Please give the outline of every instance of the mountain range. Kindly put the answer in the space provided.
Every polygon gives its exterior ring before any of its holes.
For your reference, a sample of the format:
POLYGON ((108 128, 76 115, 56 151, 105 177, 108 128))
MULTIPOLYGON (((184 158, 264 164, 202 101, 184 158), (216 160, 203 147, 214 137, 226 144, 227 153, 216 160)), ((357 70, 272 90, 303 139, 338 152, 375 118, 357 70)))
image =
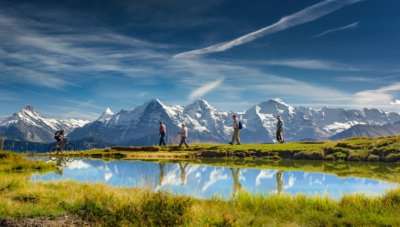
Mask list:
POLYGON ((396 135, 400 134, 400 122, 394 122, 396 123, 391 123, 383 125, 356 125, 335 135, 330 138, 336 140, 347 138, 354 137, 370 137, 387 136, 396 135))
MULTIPOLYGON (((198 100, 184 107, 179 105, 171 106, 165 104, 158 99, 154 99, 130 110, 121 110, 115 114, 109 107, 101 114, 99 118, 91 122, 79 120, 60 120, 44 117, 30 106, 24 108, 10 117, 0 121, 0 136, 15 140, 37 142, 53 142, 53 135, 56 129, 64 129, 70 141, 97 141, 104 144, 127 145, 152 145, 157 143, 159 122, 163 121, 167 127, 168 142, 177 143, 177 134, 182 123, 186 124, 189 130, 189 136, 190 142, 210 142, 225 143, 229 142, 232 132, 232 112, 219 111, 205 100, 198 100)), ((292 106, 279 99, 274 99, 257 104, 242 113, 236 113, 242 122, 244 127, 241 133, 242 143, 263 143, 274 142, 274 137, 277 115, 281 116, 284 122, 284 132, 286 140, 319 140, 333 138, 339 138, 357 135, 354 131, 362 131, 366 128, 373 127, 380 127, 385 128, 392 124, 395 129, 400 125, 395 122, 400 122, 400 114, 392 112, 390 113, 375 109, 348 110, 340 108, 324 108, 296 107, 292 106)))
POLYGON ((43 116, 38 112, 31 106, 27 105, 22 109, 18 112, 9 117, 0 120, 0 136, 2 136, 9 140, 21 141, 36 142, 42 143, 45 142, 53 142, 53 139, 55 131, 63 129, 67 135, 69 133, 76 128, 81 127, 90 122, 88 121, 75 119, 63 120, 56 119, 43 116))

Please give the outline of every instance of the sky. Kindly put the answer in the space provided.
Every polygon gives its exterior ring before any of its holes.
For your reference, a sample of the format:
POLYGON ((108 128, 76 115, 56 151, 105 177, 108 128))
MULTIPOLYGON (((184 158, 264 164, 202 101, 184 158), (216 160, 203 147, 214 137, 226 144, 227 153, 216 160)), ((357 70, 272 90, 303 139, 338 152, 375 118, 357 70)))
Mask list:
POLYGON ((109 106, 115 111, 122 109, 131 109, 151 99, 158 98, 166 104, 186 105, 198 99, 205 99, 220 110, 231 111, 243 111, 257 103, 278 97, 295 106, 359 108, 368 107, 400 112, 400 13, 400 0, 255 0, 251 1, 237 0, 149 0, 145 1, 127 0, 112 1, 46 0, 25 1, 15 0, 0 0, 0 116, 7 116, 29 104, 44 113, 62 118, 75 118, 94 119, 109 106))

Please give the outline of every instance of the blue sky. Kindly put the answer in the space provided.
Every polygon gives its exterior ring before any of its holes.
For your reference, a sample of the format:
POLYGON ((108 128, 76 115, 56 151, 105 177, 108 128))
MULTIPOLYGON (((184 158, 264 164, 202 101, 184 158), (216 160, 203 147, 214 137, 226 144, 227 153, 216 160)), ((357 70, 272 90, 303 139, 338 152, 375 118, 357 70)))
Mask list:
POLYGON ((400 2, 396 0, 267 0, 244 1, 212 0, 197 1, 193 0, 103 1, 9 1, 2 0, 0 4, 0 106, 0 116, 9 115, 28 103, 50 115, 67 118, 74 117, 93 119, 108 106, 115 110, 132 108, 152 98, 158 98, 168 104, 187 104, 202 97, 221 110, 242 111, 256 103, 278 97, 293 105, 326 106, 336 106, 348 108, 375 107, 400 112, 400 16, 398 12, 400 2))

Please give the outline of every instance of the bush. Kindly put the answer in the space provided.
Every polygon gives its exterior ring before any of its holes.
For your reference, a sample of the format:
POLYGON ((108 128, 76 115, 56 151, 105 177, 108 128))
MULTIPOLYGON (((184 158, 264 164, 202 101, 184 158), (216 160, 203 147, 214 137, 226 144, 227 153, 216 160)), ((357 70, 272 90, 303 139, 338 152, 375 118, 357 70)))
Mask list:
POLYGON ((383 158, 384 161, 391 162, 396 162, 400 161, 400 154, 398 153, 392 153, 390 154, 389 154, 383 158))
POLYGON ((184 223, 188 217, 187 217, 186 213, 191 204, 191 200, 186 198, 172 197, 167 195, 163 193, 156 193, 156 194, 148 196, 142 203, 140 207, 141 223, 142 221, 143 226, 175 226, 184 224, 184 223))

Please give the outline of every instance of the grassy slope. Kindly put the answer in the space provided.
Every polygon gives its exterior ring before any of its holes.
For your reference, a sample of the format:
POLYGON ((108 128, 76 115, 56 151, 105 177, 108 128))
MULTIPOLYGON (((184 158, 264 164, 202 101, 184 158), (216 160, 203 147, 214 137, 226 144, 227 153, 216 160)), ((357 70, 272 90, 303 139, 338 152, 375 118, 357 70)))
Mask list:
POLYGON ((102 185, 88 185, 71 182, 49 183, 30 183, 28 179, 30 171, 51 169, 55 167, 41 162, 28 161, 16 155, 0 153, 0 218, 12 218, 19 219, 29 217, 55 217, 65 215, 72 215, 88 221, 93 224, 112 226, 172 226, 177 225, 200 226, 287 226, 337 226, 346 225, 367 226, 377 225, 400 226, 400 218, 398 214, 400 208, 400 190, 389 192, 384 197, 371 198, 359 195, 346 197, 339 201, 315 197, 276 195, 267 197, 242 194, 230 201, 224 201, 216 199, 208 200, 200 200, 179 196, 175 196, 164 193, 153 193, 146 190, 114 188, 102 185))
POLYGON ((391 137, 369 138, 356 138, 339 141, 311 142, 294 142, 283 144, 248 144, 231 146, 229 145, 194 144, 189 148, 180 149, 175 146, 161 147, 151 147, 133 148, 134 150, 126 148, 121 148, 101 150, 96 150, 58 154, 65 156, 80 156, 120 158, 135 159, 162 159, 189 160, 211 158, 217 157, 222 158, 266 158, 275 160, 284 159, 313 160, 324 160, 367 161, 400 162, 400 136, 393 136, 391 137))

